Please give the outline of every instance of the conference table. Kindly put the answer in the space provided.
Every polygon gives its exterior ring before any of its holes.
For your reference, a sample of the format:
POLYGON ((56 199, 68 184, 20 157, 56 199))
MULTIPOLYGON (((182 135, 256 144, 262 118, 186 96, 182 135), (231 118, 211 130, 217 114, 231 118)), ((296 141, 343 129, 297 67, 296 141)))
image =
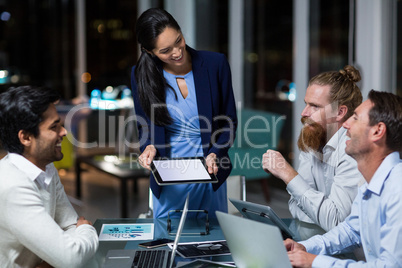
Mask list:
MULTIPOLYGON (((216 219, 215 218, 209 219, 209 234, 205 235, 200 233, 205 233, 206 229, 206 223, 205 219, 187 218, 184 227, 179 243, 194 242, 210 241, 225 240, 223 233, 216 219)), ((154 223, 154 234, 153 239, 164 238, 168 238, 174 240, 176 231, 179 224, 179 218, 171 218, 171 233, 169 234, 167 227, 167 218, 156 219, 117 218, 119 219, 99 219, 95 221, 94 226, 99 235, 102 228, 103 224, 139 224, 154 223)), ((100 241, 98 249, 92 261, 92 267, 102 267, 107 253, 112 249, 135 249, 139 248, 138 244, 147 241, 141 240, 135 240, 133 241, 100 241)), ((296 235, 298 240, 304 240, 316 234, 322 234, 325 232, 316 225, 307 223, 292 219, 282 219, 296 235)), ((230 255, 220 255, 222 256, 206 257, 208 260, 220 262, 229 262, 233 261, 230 255)), ((188 262, 192 259, 186 259, 176 255, 176 262, 188 262)), ((166 246, 160 248, 168 248, 166 246)))

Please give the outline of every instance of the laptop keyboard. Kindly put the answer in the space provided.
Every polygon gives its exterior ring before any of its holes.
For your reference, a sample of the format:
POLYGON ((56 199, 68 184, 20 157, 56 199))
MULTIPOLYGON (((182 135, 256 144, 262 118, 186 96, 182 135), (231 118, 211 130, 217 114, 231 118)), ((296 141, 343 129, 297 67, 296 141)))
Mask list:
MULTIPOLYGON (((159 267, 161 268, 165 268, 166 266, 167 265, 163 266, 165 257, 166 255, 166 250, 137 250, 135 254, 134 260, 132 266, 132 268, 155 268, 159 267)), ((169 262, 169 257, 168 260, 169 262)))

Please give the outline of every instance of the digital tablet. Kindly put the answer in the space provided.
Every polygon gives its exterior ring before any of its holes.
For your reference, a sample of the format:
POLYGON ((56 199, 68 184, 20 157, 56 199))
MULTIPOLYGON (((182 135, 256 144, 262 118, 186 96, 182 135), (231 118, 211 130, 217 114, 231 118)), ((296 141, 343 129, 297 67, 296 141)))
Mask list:
POLYGON ((184 157, 180 158, 155 158, 151 163, 151 169, 157 184, 162 185, 184 184, 189 183, 217 183, 218 181, 217 177, 213 174, 209 174, 207 170, 206 163, 204 157, 184 157))
POLYGON ((283 239, 289 238, 297 240, 294 234, 289 228, 279 217, 272 208, 266 205, 262 205, 254 203, 229 198, 230 202, 234 205, 243 216, 243 217, 257 221, 277 226, 281 231, 283 239))

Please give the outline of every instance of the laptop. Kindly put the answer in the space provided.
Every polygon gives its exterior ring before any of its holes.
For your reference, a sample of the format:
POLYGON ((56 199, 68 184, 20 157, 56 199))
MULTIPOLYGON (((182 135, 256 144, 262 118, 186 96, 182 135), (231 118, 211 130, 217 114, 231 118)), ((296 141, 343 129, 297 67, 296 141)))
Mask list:
POLYGON ((277 226, 280 230, 283 238, 284 239, 290 238, 294 240, 299 240, 295 235, 289 228, 279 217, 272 208, 266 205, 262 205, 245 201, 234 199, 229 198, 230 201, 243 216, 243 217, 257 221, 277 226))
POLYGON ((167 268, 172 268, 173 266, 179 240, 183 229, 187 214, 188 210, 188 204, 189 196, 188 194, 185 203, 177 231, 173 245, 172 250, 168 249, 150 249, 124 250, 109 250, 106 256, 105 261, 104 268, 117 268, 115 267, 128 268, 142 267, 144 268, 148 267, 152 268, 156 267, 167 268))
POLYGON ((285 247, 283 241, 279 228, 275 226, 240 217, 217 211, 216 215, 221 228, 228 245, 234 261, 237 267, 241 268, 246 267, 257 267, 261 268, 268 267, 292 267, 285 247))

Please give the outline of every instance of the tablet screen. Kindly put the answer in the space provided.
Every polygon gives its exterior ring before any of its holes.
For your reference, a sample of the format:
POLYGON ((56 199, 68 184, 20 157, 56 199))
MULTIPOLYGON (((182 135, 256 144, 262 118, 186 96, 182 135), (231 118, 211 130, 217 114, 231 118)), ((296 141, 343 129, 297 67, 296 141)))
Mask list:
POLYGON ((206 168, 205 163, 205 159, 202 157, 192 157, 190 158, 175 158, 167 159, 165 158, 161 159, 157 158, 152 161, 151 166, 153 173, 157 183, 161 185, 173 184, 190 183, 212 183, 219 182, 214 174, 209 174, 206 168))

